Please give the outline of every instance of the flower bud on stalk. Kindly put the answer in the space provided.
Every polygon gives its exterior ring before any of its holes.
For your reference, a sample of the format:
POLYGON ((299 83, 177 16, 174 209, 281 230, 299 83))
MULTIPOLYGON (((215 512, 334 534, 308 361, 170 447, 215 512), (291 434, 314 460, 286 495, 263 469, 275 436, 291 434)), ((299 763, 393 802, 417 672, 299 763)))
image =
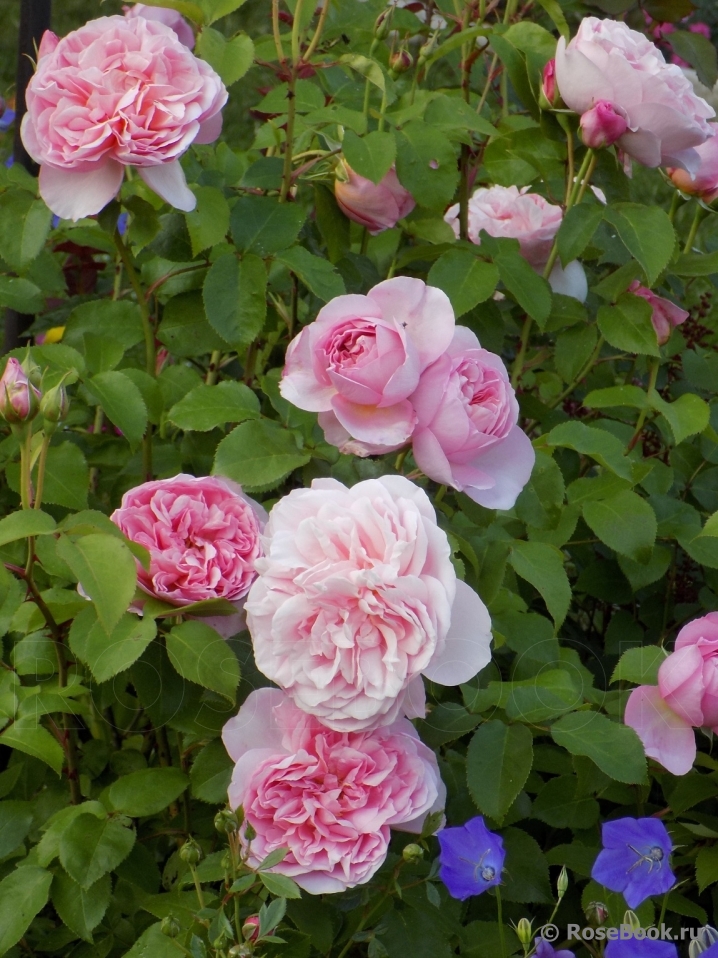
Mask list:
POLYGON ((603 925, 608 917, 608 910, 606 905, 601 902, 593 901, 588 903, 585 910, 586 919, 592 927, 597 927, 603 925))
POLYGON ((14 425, 32 421, 37 414, 40 406, 41 393, 32 382, 31 378, 17 359, 10 357, 0 380, 0 414, 9 423, 14 425))
POLYGON ((69 399, 65 387, 60 383, 42 395, 40 403, 39 411, 44 420, 43 427, 46 434, 52 434, 58 423, 66 418, 69 411, 69 399))
POLYGON ((689 958, 697 958, 709 949, 718 941, 718 931, 711 926, 707 925, 699 929, 695 938, 690 942, 689 949, 689 958))
POLYGON ((634 934, 641 929, 641 923, 636 913, 631 910, 627 910, 624 914, 622 925, 630 929, 634 934))
POLYGON ((374 36, 376 40, 383 40, 388 36, 390 29, 390 23, 394 7, 391 6, 385 11, 380 14, 375 23, 374 32, 374 36))
POLYGON ((391 54, 390 59, 390 70, 393 76, 397 76, 409 70, 413 65, 413 59, 410 53, 405 49, 401 49, 391 54))
POLYGON ((520 942, 526 948, 532 943, 532 924, 530 920, 524 917, 519 920, 517 927, 516 928, 516 932, 520 942))
POLYGON ((254 941, 258 938, 259 932, 260 919, 258 915, 250 915, 245 921, 242 927, 242 934, 245 941, 254 941))
POLYGON ((214 817, 214 823, 216 830, 222 834, 232 834, 238 830, 239 824, 236 813, 230 809, 223 809, 214 817))
POLYGON ((181 926, 178 920, 173 915, 168 915, 161 921, 161 932, 168 937, 174 939, 181 933, 181 926))
POLYGON ((561 901, 565 895, 569 884, 569 879, 565 864, 562 868, 557 881, 557 892, 558 900, 561 901))
POLYGON ((600 99, 593 107, 581 116, 580 126, 582 141, 588 147, 594 149, 601 149, 611 146, 625 134, 628 128, 626 118, 618 112, 610 102, 600 99))
POLYGON ((556 81, 555 70, 555 60, 551 59, 546 64, 543 71, 539 102, 540 108, 544 110, 565 109, 565 105, 562 100, 556 81))
POLYGON ((185 843, 180 849, 179 854, 181 860, 191 866, 196 866, 203 856, 202 849, 194 840, 190 838, 185 843))
POLYGON ((422 860, 425 851, 418 845, 414 843, 406 845, 403 850, 402 855, 404 862, 411 864, 415 864, 422 860))

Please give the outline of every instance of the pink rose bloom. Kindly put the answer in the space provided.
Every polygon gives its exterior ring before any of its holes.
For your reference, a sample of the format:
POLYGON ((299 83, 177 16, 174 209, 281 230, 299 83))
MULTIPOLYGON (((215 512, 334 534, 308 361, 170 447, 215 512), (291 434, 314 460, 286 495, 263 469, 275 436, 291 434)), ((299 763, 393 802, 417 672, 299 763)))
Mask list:
POLYGON ((482 348, 473 332, 463 327, 457 327, 451 344, 446 353, 423 373, 417 390, 411 398, 418 420, 412 440, 413 454, 418 467, 428 476, 436 481, 465 492, 475 501, 488 508, 511 509, 530 476, 535 460, 535 454, 530 440, 517 424, 519 411, 517 401, 503 362, 500 357, 482 348))
POLYGON ((415 426, 415 413, 408 398, 416 388, 422 371, 442 354, 450 343, 455 323, 453 310, 446 293, 415 278, 398 277, 383 282, 372 288, 366 296, 351 294, 336 297, 320 311, 315 321, 306 326, 289 345, 280 390, 285 399, 302 409, 320 413, 319 422, 327 433, 357 440, 366 449, 383 453, 398 448, 408 441, 415 426))
POLYGON ((296 705, 332 729, 353 731, 391 724, 403 712, 413 717, 425 714, 422 673, 438 684, 456 685, 471 679, 490 659, 490 619, 484 604, 472 589, 456 578, 447 537, 436 523, 436 514, 425 492, 406 478, 394 475, 360 482, 350 489, 334 479, 316 479, 310 488, 293 490, 273 507, 263 538, 265 557, 257 561, 258 577, 247 596, 246 611, 258 669, 287 692, 296 705))
POLYGON ((654 757, 673 774, 682 775, 690 771, 696 756, 696 746, 693 728, 706 727, 718 733, 718 613, 712 612, 689 623, 678 632, 673 652, 661 664, 658 674, 658 687, 641 686, 632 692, 626 710, 625 720, 639 735, 649 756, 654 757))
POLYGON ((365 227, 373 235, 394 227, 398 221, 407 216, 415 208, 415 201, 409 192, 400 183, 393 166, 377 184, 355 173, 344 160, 338 167, 334 187, 335 197, 340 208, 347 217, 365 227))
POLYGON ((627 122, 623 115, 617 113, 613 105, 607 101, 599 100, 593 107, 582 115, 580 122, 581 136, 585 145, 593 149, 601 149, 612 145, 627 131, 627 122))
POLYGON ((150 552, 150 570, 145 570, 138 562, 138 585, 146 593, 175 606, 183 606, 208 599, 223 598, 235 603, 244 598, 256 576, 255 563, 262 554, 260 535, 267 515, 261 506, 242 493, 241 487, 224 478, 179 475, 172 478, 147 482, 125 493, 120 507, 110 517, 130 540, 143 546, 150 552))
POLYGON ((194 33, 188 22, 176 10, 148 5, 141 3, 136 3, 132 6, 123 7, 125 18, 130 19, 141 17, 147 20, 153 20, 163 23, 174 31, 181 43, 190 49, 194 49, 195 41, 194 33))
POLYGON ((689 312, 682 309, 666 298, 658 296, 649 289, 641 285, 638 280, 634 280, 629 287, 629 292, 647 301, 653 309, 651 320, 656 333, 659 345, 665 344, 670 337, 673 328, 682 324, 690 316, 689 312))
POLYGON ((556 77, 563 100, 571 110, 582 115, 591 110, 601 101, 611 105, 614 113, 626 120, 626 130, 616 141, 617 146, 629 156, 646 166, 672 165, 691 170, 698 166, 698 157, 694 149, 706 140, 710 131, 706 121, 716 113, 702 98, 696 96, 691 85, 678 66, 667 64, 658 48, 644 35, 617 21, 589 17, 582 20, 576 36, 568 45, 563 37, 559 39, 556 56, 556 77))
POLYGON ((253 868, 275 849, 288 848, 288 855, 270 870, 291 877, 310 894, 340 892, 368 881, 386 859, 391 828, 419 834, 427 814, 444 808, 445 793, 433 751, 423 744, 409 720, 400 719, 388 727, 366 732, 338 732, 329 730, 297 708, 280 690, 265 688, 251 693, 235 718, 226 723, 222 735, 226 749, 236 764, 229 789, 230 806, 244 808, 244 827, 239 835, 253 868), (257 834, 249 844, 243 832, 249 823, 257 834))
POLYGON ((691 175, 682 169, 674 168, 668 168, 667 172, 675 186, 684 193, 691 195, 695 195, 708 204, 712 203, 718 196, 718 137, 715 125, 711 124, 712 135, 702 144, 696 148, 700 161, 698 168, 691 175))
POLYGON ((176 208, 187 212, 195 208, 196 198, 188 188, 179 159, 193 143, 210 143, 221 133, 221 111, 228 95, 220 78, 206 62, 195 57, 168 26, 155 20, 114 16, 95 19, 62 39, 47 31, 40 46, 37 69, 26 91, 27 109, 21 128, 23 143, 33 159, 41 165, 39 184, 41 196, 56 215, 73 220, 98 213, 120 191, 126 166, 132 166, 151 189, 176 208))

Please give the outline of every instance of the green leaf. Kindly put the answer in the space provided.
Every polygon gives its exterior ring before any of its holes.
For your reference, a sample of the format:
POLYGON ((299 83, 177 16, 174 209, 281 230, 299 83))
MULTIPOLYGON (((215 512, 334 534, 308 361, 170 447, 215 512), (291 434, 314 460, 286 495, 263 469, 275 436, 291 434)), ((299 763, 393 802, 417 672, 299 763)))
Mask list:
POLYGON ((84 346, 83 352, 88 370, 92 373, 101 373, 115 368, 121 360, 125 352, 125 347, 122 341, 105 333, 85 332, 82 337, 84 346))
POLYGON ((242 383, 231 381, 224 381, 212 386, 203 384, 195 388, 171 408, 167 417, 183 430, 191 430, 205 432, 228 423, 238 423, 250 419, 258 418, 260 410, 259 400, 251 389, 242 383))
MULTIPOLYGON (((59 852, 60 861, 70 877, 85 889, 88 889, 104 875, 113 870, 127 857, 135 842, 135 832, 110 819, 102 820, 91 814, 79 814, 65 829, 60 839, 59 852)), ((132 776, 127 776, 116 783, 125 781, 132 776)))
POLYGON ((671 267, 671 272, 678 276, 687 277, 707 276, 718 272, 718 251, 710 253, 693 253, 683 254, 679 256, 677 261, 671 267))
POLYGON ((339 62, 345 65, 367 79, 370 82, 384 92, 386 88, 386 82, 384 74, 379 64, 374 60, 359 54, 350 53, 339 56, 339 62))
POLYGON ((100 404, 108 418, 123 434, 132 447, 137 446, 142 439, 147 425, 147 410, 141 394, 135 383, 120 371, 109 371, 92 377, 85 384, 86 388, 100 404))
POLYGON ((396 145, 393 133, 376 131, 369 133, 363 137, 359 137, 349 129, 345 134, 342 143, 343 154, 349 165, 356 173, 376 184, 385 176, 394 163, 396 152, 396 145))
POLYGON ((561 223, 557 236, 559 256, 564 267, 570 262, 580 257, 592 239, 597 228, 603 217, 603 206, 581 203, 568 210, 561 223))
POLYGON ((227 87, 231 86, 245 75, 252 65, 254 57, 254 45, 250 37, 244 33, 239 33, 228 40, 222 33, 209 27, 205 27, 201 32, 198 38, 196 48, 198 54, 210 64, 219 75, 227 87))
POLYGON ((137 579, 137 570, 134 557, 123 541, 112 536, 101 534, 92 534, 79 538, 74 542, 63 536, 57 543, 57 553, 67 564, 95 605, 99 619, 107 632, 111 633, 129 606, 134 596, 137 579))
POLYGON ((17 750, 36 758, 50 766, 60 776, 64 759, 64 754, 62 748, 56 739, 44 727, 37 725, 34 719, 30 718, 17 721, 5 729, 0 735, 0 744, 17 750))
POLYGON ((624 490, 616 495, 599 501, 586 501, 583 506, 584 519, 593 532, 610 548, 640 563, 646 563, 650 560, 657 532, 657 520, 653 510, 646 500, 631 490, 624 490))
POLYGON ((400 911, 396 909, 387 911, 382 917, 381 923, 377 930, 377 939, 384 948, 384 954, 391 958, 452 958, 454 950, 449 943, 446 930, 425 906, 424 911, 413 908, 407 908, 400 911))
POLYGON ((109 635, 95 616, 93 607, 89 606, 75 620, 71 629, 69 639, 72 652, 88 665, 97 682, 104 682, 130 667, 139 657, 155 636, 157 629, 155 620, 148 616, 141 617, 131 613, 124 614, 109 635))
POLYGON ((35 259, 43 248, 51 225, 52 213, 41 199, 36 199, 33 194, 25 190, 9 190, 0 196, 0 255, 14 271, 21 271, 35 259))
POLYGON ((15 277, 0 275, 0 306, 5 306, 18 312, 26 314, 36 314, 43 310, 45 302, 44 297, 39 287, 27 279, 15 277))
MULTIPOLYGON (((164 934, 161 929, 161 923, 157 922, 146 929, 134 944, 130 950, 126 952, 123 958, 177 958, 179 950, 173 940, 164 934)), ((170 898, 164 894, 163 898, 170 898)))
POLYGON ((457 318, 470 310, 479 303, 488 299, 493 293, 498 282, 499 274, 497 267, 493 264, 481 261, 468 250, 449 250, 434 263, 427 278, 428 283, 441 289, 446 293, 450 300, 457 318))
POLYGON ((29 801, 0 801, 0 858, 4 858, 15 850, 26 838, 33 820, 33 807, 29 801))
MULTIPOLYGON (((198 3, 194 3, 189 0, 157 0, 152 4, 163 8, 176 10, 180 13, 196 23, 200 24, 204 21, 205 17, 202 6, 208 0, 198 0, 198 3)), ((129 0, 133 3, 138 2, 138 0, 129 0)))
POLYGON ((630 293, 623 293, 613 306, 601 306, 598 311, 597 320, 598 326, 605 339, 614 347, 632 353, 645 354, 658 357, 660 353, 656 332, 651 321, 652 307, 643 299, 630 293))
POLYGON ((537 0, 549 16, 557 29, 561 35, 568 42, 570 38, 570 30, 558 0, 537 0))
POLYGON ((521 829, 515 828, 507 828, 502 835, 506 852, 502 889, 502 897, 507 901, 526 903, 530 902, 543 903, 552 902, 553 898, 549 878, 548 863, 538 844, 534 838, 521 829))
POLYGON ((559 333, 556 340, 554 359, 556 368, 566 383, 571 383, 574 379, 581 372, 591 356, 599 338, 594 324, 581 324, 559 333))
POLYGON ((675 231, 667 213, 657 206, 649 206, 630 203, 620 203, 604 209, 604 216, 616 229, 619 236, 631 254, 642 265, 648 280, 648 284, 652 286, 662 271, 666 268, 673 254, 676 241, 675 231))
POLYGON ((89 468, 81 449, 73 442, 67 441, 58 446, 52 446, 48 449, 42 501, 75 510, 87 509, 87 498, 89 487, 89 468))
POLYGON ((274 874, 270 872, 262 871, 259 876, 262 883, 267 889, 273 895, 287 899, 297 899, 301 898, 301 892, 299 886, 289 877, 279 874, 274 874))
POLYGON ((204 250, 224 241, 229 228, 230 211, 226 198, 219 188, 207 186, 199 186, 195 192, 197 203, 195 210, 191 212, 185 213, 189 235, 191 240, 193 256, 197 256, 204 250))
POLYGON ((599 803, 593 798, 580 793, 578 779, 572 775, 563 775, 550 779, 538 793, 532 807, 532 816, 555 828, 587 829, 593 827, 597 822, 600 812, 599 803))
POLYGON ((232 235, 238 250, 254 253, 262 257, 274 254, 291 246, 296 240, 305 218, 305 212, 298 204, 290 203, 280 204, 276 197, 244 196, 237 201, 232 210, 230 219, 232 235))
POLYGON ((230 14, 242 6, 245 0, 196 0, 204 12, 208 23, 212 23, 230 14))
POLYGON ((190 771, 190 777, 192 796, 200 800, 212 804, 219 804, 225 802, 234 764, 228 755, 221 740, 217 739, 210 742, 198 752, 190 771))
POLYGON ((572 681, 569 673, 560 669, 543 672, 525 686, 515 682, 505 704, 506 714, 509 719, 522 721, 531 724, 540 723, 574 709, 581 703, 582 696, 572 681))
POLYGON ((668 422, 674 437, 675 444, 678 445, 690 436, 703 432, 709 424, 710 408, 704 400, 692 393, 685 393, 672 403, 665 401, 657 391, 653 390, 648 397, 652 408, 659 412, 668 422))
POLYGON ((645 684, 656 685, 659 667, 668 655, 663 648, 658 646, 643 646, 645 647, 630 648, 622 655, 611 677, 611 683, 622 680, 629 681, 639 685, 645 684))
POLYGON ((551 312, 551 290, 547 281, 537 274, 521 255, 517 251, 504 250, 496 256, 495 261, 498 267, 501 280, 508 290, 516 299, 519 305, 543 328, 551 312))
POLYGON ((234 704, 236 699, 236 691, 240 678, 239 662, 230 645, 223 640, 215 630, 199 621, 194 620, 185 622, 173 628, 166 638, 167 653, 173 666, 179 674, 188 680, 218 693, 234 704))
POLYGON ((274 420, 247 421, 237 426, 220 443, 216 452, 213 473, 239 482, 247 492, 261 491, 275 487, 291 472, 309 462, 311 455, 299 449, 294 435, 274 420))
MULTIPOLYGON (((226 349, 227 344, 211 327, 206 316, 201 291, 197 290, 175 296, 164 306, 163 317, 158 332, 157 337, 162 344, 168 347, 173 356, 178 358, 195 357, 217 350, 226 349)), ((184 368, 175 366, 165 367, 160 382, 167 379, 166 374, 170 371, 184 368)), ((184 375, 190 371, 185 369, 184 375)))
POLYGON ((215 331, 230 345, 237 347, 245 346, 254 341, 261 331, 266 317, 266 292, 267 276, 264 263, 258 255, 246 254, 240 262, 232 253, 221 256, 215 261, 206 276, 203 288, 203 299, 208 321, 215 331))
POLYGON ((298 276, 302 283, 322 301, 327 302, 334 297, 344 294, 346 290, 342 276, 333 265, 326 260, 310 253, 303 246, 296 246, 277 255, 277 259, 298 276))
POLYGON ((716 49, 710 39, 699 33, 679 29, 670 34, 670 46, 677 56, 689 63, 696 71, 699 81, 705 86, 712 90, 718 80, 718 58, 716 49))
POLYGON ((564 557, 561 551, 555 547, 546 543, 516 540, 512 545, 509 560, 516 573, 536 588, 544 600, 557 628, 561 625, 567 614, 571 599, 571 589, 563 564, 564 557))
POLYGON ((189 779, 180 769, 171 767, 141 769, 124 776, 113 783, 108 792, 109 800, 115 809, 131 817, 145 817, 155 815, 165 809, 181 795, 189 785, 189 779))
POLYGON ((531 731, 524 725, 507 725, 497 719, 486 722, 474 733, 467 752, 466 766, 468 787, 473 799, 480 810, 500 823, 527 780, 533 761, 533 741, 531 731))
POLYGON ((102 920, 109 904, 112 891, 111 877, 107 873, 86 890, 63 872, 58 872, 54 877, 51 893, 52 903, 63 923, 69 927, 75 934, 87 941, 92 941, 92 931, 102 920))
POLYGON ((551 733, 556 744, 568 750, 571 754, 585 756, 591 759, 599 768, 616 781, 631 784, 640 784, 646 780, 646 759, 642 743, 633 729, 612 721, 602 714, 591 711, 572 712, 560 719, 551 727, 551 733))
POLYGON ((421 120, 413 120, 406 124, 397 136, 397 148, 396 169, 399 180, 409 191, 420 206, 442 209, 452 201, 459 175, 454 150, 448 138, 437 136, 435 130, 421 120))
POLYGON ((0 520, 0 546, 31 536, 49 534, 55 531, 56 521, 49 515, 40 510, 28 509, 14 512, 0 520))
POLYGON ((701 894, 711 885, 718 881, 718 845, 713 844, 700 849, 696 859, 696 880, 698 884, 699 894, 701 894))
POLYGON ((624 454, 624 446, 616 437, 604 430, 592 427, 582 422, 565 422, 553 428, 547 437, 547 445, 568 447, 581 454, 590 456, 603 466, 622 478, 632 480, 631 462, 624 454))
POLYGON ((640 409, 650 408, 649 399, 644 390, 637 386, 631 385, 622 385, 592 390, 582 401, 587 408, 603 408, 626 407, 640 409))
POLYGON ((53 877, 50 872, 32 865, 27 865, 15 869, 0 882, 0 955, 4 955, 22 938, 36 914, 44 907, 47 902, 53 877))

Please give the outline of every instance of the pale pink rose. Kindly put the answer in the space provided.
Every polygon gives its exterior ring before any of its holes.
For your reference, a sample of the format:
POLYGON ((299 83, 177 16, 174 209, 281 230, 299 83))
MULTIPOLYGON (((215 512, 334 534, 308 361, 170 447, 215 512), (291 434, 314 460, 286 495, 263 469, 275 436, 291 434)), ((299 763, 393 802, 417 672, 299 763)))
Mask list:
POLYGON ((658 48, 644 35, 631 29, 623 22, 589 17, 582 20, 576 36, 568 45, 563 37, 559 39, 556 56, 556 77, 562 98, 570 109, 581 115, 593 109, 600 100, 611 104, 615 113, 626 120, 627 128, 615 143, 625 154, 646 166, 671 165, 693 170, 700 162, 694 148, 706 140, 710 132, 706 121, 715 115, 714 109, 694 93, 693 88, 678 66, 667 64, 658 48))
POLYGON ((624 719, 626 725, 634 729, 643 744, 646 755, 656 760, 673 775, 686 775, 693 766, 697 752, 694 732, 691 724, 672 711, 662 697, 659 688, 655 686, 639 686, 631 692, 626 707, 624 719))
POLYGON ((120 507, 110 517, 130 540, 143 546, 150 552, 150 570, 145 570, 138 562, 138 585, 146 593, 175 606, 183 606, 208 599, 223 598, 235 603, 244 598, 256 576, 255 563, 262 554, 260 535, 266 518, 264 508, 242 493, 238 485, 222 478, 179 475, 172 478, 147 482, 125 493, 120 507))
POLYGON ((362 732, 336 732, 323 727, 316 719, 300 711, 280 690, 264 688, 251 693, 237 715, 226 724, 221 737, 235 765, 228 796, 232 808, 244 808, 244 826, 239 834, 253 868, 275 849, 286 848, 289 852, 271 871, 291 877, 310 894, 340 892, 368 881, 386 859, 391 828, 420 834, 426 814, 443 808, 446 795, 433 751, 422 743, 410 722, 402 718, 385 728, 362 732), (257 832, 250 845, 244 836, 247 823, 257 832))
POLYGON ((580 122, 581 136, 585 145, 593 149, 601 149, 612 145, 627 131, 627 122, 624 116, 617 112, 615 107, 607 101, 599 100, 593 107, 582 115, 580 122))
POLYGON ((422 374, 417 390, 411 398, 418 420, 412 440, 413 454, 418 467, 430 478, 464 492, 486 508, 511 509, 530 476, 536 458, 530 440, 517 424, 519 411, 514 391, 501 358, 482 348, 474 333, 463 327, 457 327, 449 350, 422 374))
POLYGON ((181 43, 190 49, 194 49, 195 41, 194 32, 189 24, 178 11, 168 8, 153 6, 135 2, 134 6, 123 6, 124 16, 130 20, 141 16, 147 20, 154 20, 163 23, 174 31, 181 43))
POLYGON ((30 156, 41 165, 39 184, 41 196, 56 215, 73 220, 97 213, 119 193, 126 165, 134 167, 148 186, 170 204, 183 211, 193 210, 197 199, 187 186, 179 159, 193 143, 209 143, 216 139, 221 130, 221 109, 228 95, 220 78, 206 62, 197 58, 183 45, 171 28, 155 20, 113 16, 94 19, 61 40, 47 31, 40 46, 37 69, 26 91, 28 111, 22 120, 22 140, 30 156))
POLYGON ((701 161, 699 166, 692 175, 681 169, 675 168, 668 168, 667 172, 675 186, 684 193, 697 196, 710 205, 718 196, 718 137, 715 124, 711 124, 712 135, 702 144, 695 149, 701 161))
POLYGON ((335 197, 342 212, 350 219, 367 228, 370 234, 375 235, 394 226, 414 209, 415 201, 409 192, 400 184, 393 166, 377 184, 359 175, 344 161, 338 167, 334 187, 335 197))
POLYGON ((258 669, 288 693, 296 705, 335 730, 359 730, 390 724, 403 712, 412 716, 424 715, 422 674, 438 684, 457 685, 475 676, 490 660, 490 618, 478 594, 456 578, 446 534, 437 525, 435 512, 425 492, 404 477, 395 475, 360 482, 350 489, 333 479, 314 479, 311 488, 293 490, 272 508, 263 539, 265 555, 256 565, 259 574, 247 597, 246 612, 258 669))
POLYGON ((649 303, 653 310, 651 320, 660 345, 666 344, 674 327, 681 325, 690 316, 689 312, 679 307, 666 298, 658 296, 635 280, 629 287, 629 291, 649 303))
POLYGON ((357 441, 384 452, 398 448, 409 440, 415 424, 415 413, 408 398, 417 386, 421 372, 445 351, 453 334, 455 321, 452 307, 446 293, 415 278, 398 277, 383 282, 372 288, 366 296, 353 294, 336 297, 320 311, 315 321, 306 326, 289 345, 280 390, 285 399, 302 409, 320 413, 322 426, 329 433, 336 424, 357 441))

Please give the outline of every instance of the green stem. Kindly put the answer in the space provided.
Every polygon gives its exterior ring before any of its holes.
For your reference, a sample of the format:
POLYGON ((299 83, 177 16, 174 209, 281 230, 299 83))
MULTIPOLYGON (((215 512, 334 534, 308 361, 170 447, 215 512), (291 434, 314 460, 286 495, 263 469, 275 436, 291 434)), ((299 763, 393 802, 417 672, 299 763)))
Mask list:
POLYGON ((288 82, 288 105, 285 146, 283 175, 279 199, 280 202, 286 202, 292 184, 292 165, 293 159, 292 155, 296 109, 296 68, 292 68, 288 82))
POLYGON ((31 424, 26 423, 19 427, 16 434, 20 433, 20 444, 21 466, 20 474, 21 482, 20 488, 22 509, 30 509, 32 501, 30 471, 32 430, 31 424))
POLYGON ((696 211, 683 251, 684 254, 689 253, 692 249, 700 224, 707 213, 702 206, 698 205, 696 211))
POLYGON ((45 435, 43 439, 41 450, 38 462, 38 467, 37 486, 33 508, 40 509, 42 499, 48 450, 51 442, 51 435, 45 435))
POLYGON ((559 396, 557 399, 548 404, 549 408, 554 408, 560 404, 568 395, 570 395, 577 386, 589 373, 599 356, 605 341, 600 335, 597 344, 588 360, 573 380, 559 396))
POLYGON ((216 382, 222 355, 221 350, 215 350, 211 352, 210 361, 205 380, 206 385, 214 385, 216 382))
MULTIPOLYGON (((590 182, 597 160, 594 150, 588 149, 572 187, 566 206, 566 212, 581 201, 590 182)), ((548 279, 558 258, 558 240, 555 239, 543 274, 544 279, 548 279)))
POLYGON ((282 43, 279 26, 279 0, 272 0, 272 24, 274 41, 278 59, 282 65, 285 61, 285 56, 282 43))
POLYGON ((669 213, 669 219, 674 223, 675 216, 680 205, 682 199, 680 194, 678 190, 676 190, 673 196, 669 213))
MULTIPOLYGON (((371 84, 370 80, 367 78, 365 82, 363 110, 364 115, 368 120, 370 98, 371 84)), ((373 56, 379 41, 375 36, 371 44, 368 56, 369 56, 370 60, 373 56)))
MULTIPOLYGON (((637 443, 644 426, 648 411, 648 406, 640 412, 633 435, 627 446, 627 452, 631 451, 637 443)), ((650 362, 649 382, 647 391, 649 396, 655 388, 660 362, 659 358, 653 358, 650 362)))
POLYGON ((329 7, 329 0, 324 0, 324 1, 315 32, 309 46, 305 52, 303 59, 306 63, 311 59, 316 49, 324 27, 329 7))
POLYGON ((520 344, 512 369, 511 382, 514 388, 516 388, 521 377, 522 373, 532 325, 532 320, 530 316, 526 314, 522 330, 520 344))
POLYGON ((495 70, 498 63, 498 55, 494 54, 488 70, 486 82, 476 110, 477 114, 480 114, 486 101, 492 82, 495 70))
POLYGON ((665 918, 668 902, 669 892, 666 892, 663 897, 661 910, 660 915, 657 922, 659 930, 665 918))
POLYGON ((136 296, 138 306, 140 310, 145 341, 145 361, 146 371, 150 376, 155 377, 156 357, 155 339, 152 324, 149 306, 129 250, 126 246, 120 233, 116 230, 113 237, 118 253, 136 296))
POLYGON ((502 902, 500 890, 500 886, 496 885, 497 918, 499 929, 499 934, 501 954, 501 958, 507 958, 507 955, 504 929, 502 915, 502 902))
POLYGON ((385 123, 385 116, 387 104, 387 91, 386 86, 382 94, 382 99, 380 107, 380 115, 378 120, 377 129, 379 132, 383 131, 385 123))
POLYGON ((190 868, 199 904, 201 909, 205 908, 205 902, 202 888, 197 873, 196 865, 190 864, 190 868))
POLYGON ((293 15, 293 19, 291 39, 291 50, 293 63, 295 67, 299 64, 301 58, 300 51, 300 42, 299 44, 301 25, 301 19, 303 0, 297 0, 293 15))

